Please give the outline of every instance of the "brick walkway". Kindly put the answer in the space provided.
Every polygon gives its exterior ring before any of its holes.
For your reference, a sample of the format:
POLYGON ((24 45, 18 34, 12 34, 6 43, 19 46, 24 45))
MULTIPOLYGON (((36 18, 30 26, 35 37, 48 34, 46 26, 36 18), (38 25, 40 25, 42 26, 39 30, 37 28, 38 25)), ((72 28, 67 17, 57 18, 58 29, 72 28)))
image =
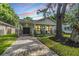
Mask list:
POLYGON ((37 39, 36 37, 26 36, 18 38, 16 42, 10 47, 1 55, 6 56, 57 56, 57 54, 56 54, 43 44, 38 40, 37 39))

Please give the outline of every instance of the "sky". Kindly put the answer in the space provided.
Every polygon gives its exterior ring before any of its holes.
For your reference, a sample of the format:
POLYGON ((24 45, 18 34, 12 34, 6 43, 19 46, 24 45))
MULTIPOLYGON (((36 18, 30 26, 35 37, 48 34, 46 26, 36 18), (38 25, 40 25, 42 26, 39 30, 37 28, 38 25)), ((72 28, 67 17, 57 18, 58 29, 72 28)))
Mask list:
POLYGON ((28 16, 32 18, 33 20, 37 20, 43 17, 43 16, 42 12, 41 14, 37 14, 37 10, 40 9, 46 8, 46 5, 48 4, 44 3, 11 3, 10 5, 12 9, 13 7, 13 9, 17 15, 18 15, 20 19, 24 19, 23 18, 28 16))

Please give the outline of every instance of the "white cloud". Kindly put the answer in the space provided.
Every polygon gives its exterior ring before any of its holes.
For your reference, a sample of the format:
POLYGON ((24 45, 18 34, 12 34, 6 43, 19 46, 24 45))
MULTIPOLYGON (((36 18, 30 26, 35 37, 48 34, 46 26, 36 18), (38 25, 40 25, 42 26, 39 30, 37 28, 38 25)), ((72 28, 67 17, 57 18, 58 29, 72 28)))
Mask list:
POLYGON ((34 17, 33 20, 38 20, 44 17, 41 16, 39 17, 34 17))

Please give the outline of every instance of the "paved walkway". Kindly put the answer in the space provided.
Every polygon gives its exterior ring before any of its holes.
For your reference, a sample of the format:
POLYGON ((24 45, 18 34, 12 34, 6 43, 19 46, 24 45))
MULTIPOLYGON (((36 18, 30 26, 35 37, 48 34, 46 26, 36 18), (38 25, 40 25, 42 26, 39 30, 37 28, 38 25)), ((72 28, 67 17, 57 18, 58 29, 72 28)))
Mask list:
POLYGON ((18 38, 16 42, 10 47, 1 55, 6 56, 57 56, 57 54, 56 54, 43 44, 38 40, 37 39, 36 37, 26 36, 18 38))

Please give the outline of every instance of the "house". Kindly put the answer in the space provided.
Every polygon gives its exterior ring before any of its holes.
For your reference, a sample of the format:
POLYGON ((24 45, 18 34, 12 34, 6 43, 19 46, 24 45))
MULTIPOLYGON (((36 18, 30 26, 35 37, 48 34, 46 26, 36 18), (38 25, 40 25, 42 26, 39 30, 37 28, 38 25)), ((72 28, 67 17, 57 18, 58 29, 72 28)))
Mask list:
MULTIPOLYGON (((34 20, 22 20, 21 18, 20 22, 22 25, 22 30, 21 28, 22 32, 20 33, 24 34, 37 35, 41 34, 45 34, 49 35, 57 33, 56 32, 56 23, 54 23, 51 19, 47 18, 46 19, 34 20)), ((66 33, 71 33, 72 31, 69 25, 62 25, 62 31, 66 33)))
POLYGON ((44 34, 48 34, 49 35, 54 33, 55 31, 56 24, 50 19, 48 18, 44 19, 36 20, 20 20, 20 22, 23 26, 22 30, 22 34, 30 34, 32 35, 37 34, 35 35, 44 34))
POLYGON ((11 25, 4 22, 0 21, 0 35, 4 35, 11 34, 15 34, 15 27, 11 25))
MULTIPOLYGON (((19 30, 20 35, 22 34, 26 34, 25 35, 27 34, 30 35, 34 35, 45 34, 49 35, 57 33, 56 32, 56 23, 54 23, 51 19, 47 18, 46 19, 34 20, 20 20, 21 26, 22 24, 20 31, 19 30)), ((9 24, 5 23, 1 21, 0 22, 0 35, 13 34, 17 33, 16 32, 16 28, 13 26, 9 24)), ((68 25, 62 25, 62 28, 63 32, 67 33, 71 33, 72 32, 70 26, 68 25)))
POLYGON ((72 29, 70 25, 71 24, 63 24, 62 27, 62 31, 65 33, 72 33, 72 29))

